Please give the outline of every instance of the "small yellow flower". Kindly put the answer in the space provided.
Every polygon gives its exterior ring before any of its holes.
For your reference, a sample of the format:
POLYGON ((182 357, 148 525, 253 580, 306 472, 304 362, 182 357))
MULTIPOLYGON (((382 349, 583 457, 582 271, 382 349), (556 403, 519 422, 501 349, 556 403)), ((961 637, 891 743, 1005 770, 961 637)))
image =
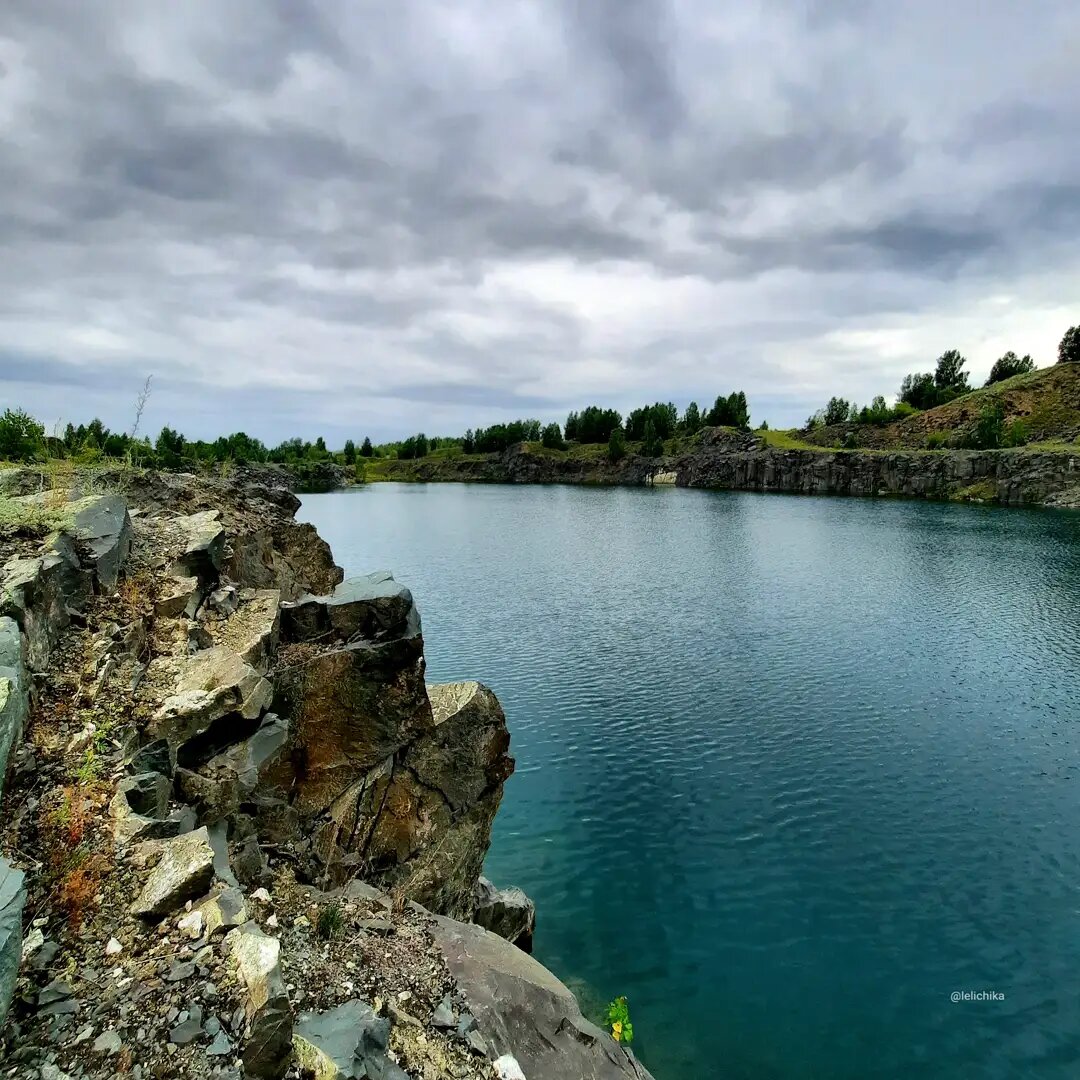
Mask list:
POLYGON ((615 1040, 617 1042, 621 1041, 623 1026, 622 1022, 616 1021, 613 1025, 612 1033, 615 1040))

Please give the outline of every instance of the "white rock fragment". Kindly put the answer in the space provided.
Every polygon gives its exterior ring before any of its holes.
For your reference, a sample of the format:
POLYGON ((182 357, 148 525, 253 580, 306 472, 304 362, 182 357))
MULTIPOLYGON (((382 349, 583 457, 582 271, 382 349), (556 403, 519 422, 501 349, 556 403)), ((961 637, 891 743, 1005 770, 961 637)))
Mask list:
POLYGON ((109 957, 119 955, 123 950, 123 946, 115 937, 111 937, 105 947, 105 955, 109 957))
POLYGON ((23 941, 21 955, 24 963, 32 956, 44 945, 44 936, 40 928, 35 927, 26 936, 23 941))
POLYGON ((496 1073, 500 1080, 527 1080, 518 1062, 512 1055, 506 1054, 497 1059, 494 1063, 496 1073))

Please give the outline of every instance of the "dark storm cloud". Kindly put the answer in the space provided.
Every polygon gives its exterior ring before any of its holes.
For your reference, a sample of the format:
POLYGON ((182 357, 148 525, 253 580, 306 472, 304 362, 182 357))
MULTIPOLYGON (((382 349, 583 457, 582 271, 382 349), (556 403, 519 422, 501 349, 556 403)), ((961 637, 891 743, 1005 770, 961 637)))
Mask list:
POLYGON ((260 435, 455 430, 524 412, 555 418, 591 399, 627 407, 643 400, 709 398, 738 384, 789 423, 835 392, 862 399, 892 389, 900 373, 957 344, 981 370, 1007 347, 1049 360, 1080 285, 1074 238, 1080 219, 1080 94, 1074 61, 1080 14, 1064 0, 904 4, 787 1, 721 12, 703 0, 584 0, 343 5, 256 0, 168 5, 11 1, 0 7, 0 360, 5 397, 78 421, 90 408, 121 428, 145 373, 158 375, 148 420, 211 435, 224 423, 260 435))

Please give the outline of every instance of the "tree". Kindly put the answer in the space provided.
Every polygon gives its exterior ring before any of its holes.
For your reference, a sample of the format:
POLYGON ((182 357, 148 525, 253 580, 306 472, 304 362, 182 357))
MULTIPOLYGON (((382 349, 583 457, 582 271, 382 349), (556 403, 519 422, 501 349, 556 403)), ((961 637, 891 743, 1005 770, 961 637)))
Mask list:
POLYGON ((677 410, 674 403, 658 403, 631 411, 626 421, 626 433, 629 440, 644 440, 647 423, 652 422, 656 434, 662 440, 674 436, 677 424, 677 410))
POLYGON ((745 392, 733 392, 726 397, 722 395, 718 396, 713 406, 705 417, 705 425, 710 426, 725 426, 734 427, 744 430, 749 430, 749 411, 745 392))
POLYGON ((915 373, 905 376, 900 390, 900 400, 920 410, 931 408, 937 404, 937 391, 934 374, 930 373, 915 373))
POLYGON ((613 463, 617 463, 625 457, 627 452, 625 437, 621 426, 617 426, 611 430, 608 442, 608 458, 613 463))
POLYGON ((988 386, 1020 374, 1026 374, 1034 370, 1035 366, 1034 360, 1029 354, 1019 359, 1015 353, 1011 350, 995 361, 985 385, 988 386))
POLYGON ((469 428, 461 440, 462 449, 465 454, 473 454, 475 451, 475 438, 473 430, 469 428))
POLYGON ((823 422, 826 426, 847 423, 852 411, 850 404, 847 400, 834 396, 829 401, 824 411, 823 422))
POLYGON ((653 420, 651 418, 645 423, 643 446, 643 454, 647 457, 657 457, 663 454, 664 447, 663 440, 657 430, 653 420))
POLYGON ((541 441, 544 448, 562 450, 565 446, 562 435, 562 429, 558 423, 552 422, 543 428, 541 441))
POLYGON ((603 409, 597 406, 588 406, 578 414, 571 413, 568 418, 566 438, 573 438, 582 443, 602 443, 608 441, 612 431, 623 423, 621 414, 613 409, 603 409), (569 433, 572 427, 574 434, 569 433))
POLYGON ((687 435, 693 435, 702 428, 702 420, 700 410, 697 402, 692 400, 687 407, 680 422, 680 426, 683 432, 687 435))
POLYGON ((356 449, 354 441, 350 439, 345 441, 343 452, 343 460, 345 465, 354 465, 356 461, 356 449))
POLYGON ((970 441, 973 447, 979 449, 996 449, 1002 445, 1004 434, 1004 413, 1000 403, 992 402, 983 408, 979 415, 970 441))
POLYGON ((963 370, 967 362, 965 358, 956 350, 949 350, 940 356, 937 362, 934 379, 936 387, 942 395, 952 392, 952 396, 957 396, 970 390, 967 373, 963 370))
POLYGON ((365 436, 359 452, 361 457, 370 458, 374 456, 374 450, 370 438, 365 436))
POLYGON ((32 459, 43 447, 44 427, 22 409, 13 410, 8 407, 0 417, 0 459, 15 461, 26 461, 32 459))
POLYGON ((1058 363, 1080 363, 1080 325, 1072 327, 1066 331, 1059 345, 1058 363))
POLYGON ((155 451, 162 466, 166 468, 176 468, 180 466, 186 443, 185 436, 165 425, 158 436, 155 445, 155 451))

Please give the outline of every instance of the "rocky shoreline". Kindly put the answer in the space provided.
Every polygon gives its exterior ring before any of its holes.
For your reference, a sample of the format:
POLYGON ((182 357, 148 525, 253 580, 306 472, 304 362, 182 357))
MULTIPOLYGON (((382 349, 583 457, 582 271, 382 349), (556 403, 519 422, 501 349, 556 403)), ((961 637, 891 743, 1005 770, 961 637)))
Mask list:
POLYGON ((692 450, 651 460, 632 453, 616 464, 603 457, 584 458, 541 451, 520 445, 487 457, 448 457, 384 463, 379 479, 415 482, 560 483, 639 486, 655 482, 693 488, 806 494, 903 497, 985 502, 1013 506, 1025 504, 1080 508, 1080 450, 971 450, 899 451, 784 449, 768 445, 761 435, 706 428, 692 450))
POLYGON ((64 477, 43 490, 38 472, 6 476, 7 529, 0 545, 0 775, 4 776, 0 908, 0 1060, 14 1077, 293 1077, 439 1080, 450 1078, 649 1078, 629 1051, 585 1019, 567 988, 530 956, 534 909, 520 889, 498 889, 480 876, 494 817, 513 767, 505 718, 494 693, 476 681, 432 687, 425 682, 422 625, 410 591, 385 571, 347 581, 314 528, 296 522, 295 480, 274 469, 238 469, 226 478, 131 472, 64 477))

